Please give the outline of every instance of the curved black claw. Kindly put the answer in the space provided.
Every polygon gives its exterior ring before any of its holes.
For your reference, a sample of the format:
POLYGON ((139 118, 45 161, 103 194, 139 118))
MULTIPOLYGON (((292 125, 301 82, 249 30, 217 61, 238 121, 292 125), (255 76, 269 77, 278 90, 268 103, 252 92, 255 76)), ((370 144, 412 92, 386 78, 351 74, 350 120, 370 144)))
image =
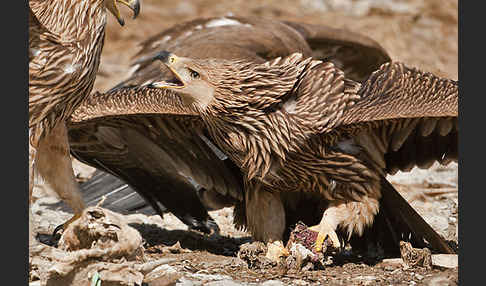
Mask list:
MULTIPOLYGON (((58 234, 58 233, 60 230, 64 230, 64 224, 60 224, 62 225, 58 225, 54 230, 52 234, 52 237, 55 238, 58 234)), ((61 234, 59 234, 59 236, 60 238, 61 234)))
POLYGON ((57 226, 54 230, 52 236, 54 238, 56 237, 57 233, 61 230, 66 230, 69 225, 76 220, 81 217, 81 213, 76 213, 78 214, 74 214, 69 220, 62 224, 57 226))

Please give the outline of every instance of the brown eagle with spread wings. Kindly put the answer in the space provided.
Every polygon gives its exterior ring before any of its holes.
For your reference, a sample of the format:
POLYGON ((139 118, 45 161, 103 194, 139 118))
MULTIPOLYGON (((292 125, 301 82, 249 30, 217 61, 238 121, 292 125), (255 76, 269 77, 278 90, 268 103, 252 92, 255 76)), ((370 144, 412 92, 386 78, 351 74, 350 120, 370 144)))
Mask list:
MULTIPOLYGON (((99 158, 115 166, 114 154, 138 152, 148 160, 169 159, 161 165, 182 177, 189 178, 222 195, 232 195, 237 189, 235 216, 237 224, 247 227, 255 239, 266 241, 282 240, 289 223, 301 220, 313 221, 319 234, 316 250, 328 236, 335 246, 341 245, 336 232, 340 228, 347 238, 361 235, 379 219, 388 228, 391 239, 398 248, 398 240, 409 236, 419 244, 425 239, 439 252, 452 252, 442 239, 430 228, 385 179, 385 175, 417 166, 426 168, 435 161, 446 163, 457 158, 457 83, 396 63, 373 66, 374 72, 353 73, 359 65, 344 65, 340 68, 323 57, 323 61, 311 58, 312 51, 287 50, 282 54, 272 52, 251 54, 252 50, 229 48, 226 57, 218 57, 218 51, 225 52, 222 44, 217 51, 199 52, 196 40, 186 48, 181 45, 166 45, 174 53, 161 52, 165 38, 150 43, 157 48, 138 61, 139 67, 132 77, 110 92, 90 97, 73 115, 70 131, 73 152, 79 157, 94 161, 99 158), (167 157, 153 157, 157 148, 167 151, 167 157), (198 162, 215 162, 207 169, 198 169, 198 162), (190 145, 186 153, 184 143, 193 139, 199 150, 190 145), (129 141, 124 128, 134 131, 129 141), (156 144, 140 145, 145 140, 156 144), (144 113, 154 115, 125 116, 144 113), (158 59, 166 66, 159 66, 158 59)), ((278 23, 293 28, 295 36, 307 29, 305 25, 278 23)), ((231 19, 245 26, 251 24, 239 19, 231 19)))
MULTIPOLYGON (((241 174, 234 168, 228 169, 227 165, 233 164, 212 145, 205 144, 210 140, 201 121, 164 115, 160 116, 132 117, 122 116, 94 122, 87 120, 70 127, 70 141, 73 154, 80 160, 123 179, 149 202, 161 216, 167 209, 192 229, 209 232, 218 228, 206 211, 240 202, 243 198, 241 174), (186 128, 193 123, 197 125, 193 128, 186 128)), ((162 71, 159 63, 154 60, 154 55, 165 49, 169 49, 183 55, 205 58, 220 58, 227 59, 242 58, 261 63, 267 60, 297 52, 332 61, 345 69, 351 77, 360 80, 389 59, 385 51, 371 39, 349 31, 322 26, 255 18, 227 17, 214 17, 197 19, 179 24, 156 35, 143 42, 140 52, 135 57, 136 70, 133 75, 117 86, 139 86, 146 82, 161 79, 168 70, 162 71)), ((140 208, 141 203, 127 190, 123 191, 125 200, 119 190, 119 185, 113 185, 114 178, 100 174, 90 183, 82 186, 87 201, 97 202, 93 194, 107 193, 104 206, 118 209, 122 206, 132 209, 140 208)), ((114 100, 113 104, 106 102, 105 106, 96 105, 95 112, 111 111, 119 104, 114 100)), ((134 107, 129 110, 134 112, 141 111, 145 107, 150 107, 150 103, 132 102, 134 107)))
POLYGON ((91 91, 94 83, 104 42, 106 19, 106 8, 115 15, 121 26, 125 23, 121 17, 116 3, 121 3, 133 9, 135 18, 139 12, 139 0, 29 0, 29 141, 29 199, 32 191, 34 176, 34 168, 59 196, 69 204, 76 214, 80 214, 84 207, 73 172, 71 163, 67 133, 65 122, 74 110, 91 91))

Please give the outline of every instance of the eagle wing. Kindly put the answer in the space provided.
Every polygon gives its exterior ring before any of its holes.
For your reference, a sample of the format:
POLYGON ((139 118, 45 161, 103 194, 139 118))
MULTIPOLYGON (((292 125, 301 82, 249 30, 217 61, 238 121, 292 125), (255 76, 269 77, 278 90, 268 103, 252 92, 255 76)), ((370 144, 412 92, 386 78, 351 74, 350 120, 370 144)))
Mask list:
POLYGON ((360 82, 366 80, 371 73, 379 68, 381 64, 391 61, 391 59, 386 51, 374 40, 363 35, 348 30, 312 24, 289 22, 284 22, 299 32, 305 39, 312 51, 312 58, 327 62, 331 62, 345 73, 347 78, 360 82))
POLYGON ((341 131, 354 133, 359 144, 377 164, 387 172, 392 174, 399 170, 408 171, 415 166, 422 168, 428 168, 435 161, 444 164, 458 160, 458 81, 440 78, 430 73, 407 67, 400 63, 388 63, 372 74, 368 80, 363 84, 358 92, 360 99, 352 106, 343 112, 339 126, 334 127, 337 132, 341 131))
MULTIPOLYGON (((415 166, 427 169, 433 162, 438 161, 444 164, 457 159, 458 113, 458 82, 438 77, 430 73, 408 67, 401 63, 387 63, 371 74, 367 80, 361 84, 346 78, 343 72, 330 63, 323 63, 311 68, 300 83, 295 95, 283 104, 289 113, 299 117, 312 131, 309 137, 319 136, 328 143, 343 148, 347 139, 354 139, 353 145, 365 151, 373 163, 382 170, 392 174, 399 170, 408 171, 415 166)), ((347 142, 349 149, 353 147, 347 142)))
POLYGON ((69 131, 72 152, 74 156, 83 162, 121 178, 139 192, 161 216, 164 206, 191 228, 206 231, 210 230, 204 228, 208 221, 212 221, 205 210, 210 208, 205 202, 198 197, 198 190, 201 196, 206 192, 215 192, 223 197, 241 199, 240 181, 229 170, 224 161, 224 157, 209 143, 199 120, 190 116, 165 116, 110 117, 102 121, 95 120, 72 125, 69 131))
POLYGON ((167 71, 166 67, 157 62, 152 61, 154 56, 162 51, 169 51, 180 56, 193 58, 244 59, 259 63, 279 57, 283 57, 296 52, 302 53, 306 57, 311 57, 333 62, 344 70, 350 78, 359 81, 365 78, 382 64, 391 60, 389 55, 378 43, 369 38, 347 30, 331 28, 327 26, 281 21, 251 17, 214 17, 210 18, 199 18, 192 21, 181 23, 153 36, 142 43, 140 51, 135 55, 134 64, 134 72, 130 78, 116 86, 138 86, 148 82, 157 80, 164 76, 167 71))
POLYGON ((393 174, 399 170, 410 171, 413 167, 428 168, 436 161, 443 164, 458 160, 458 82, 438 77, 430 73, 407 67, 401 63, 386 63, 370 75, 367 80, 361 83, 348 79, 342 71, 330 63, 312 63, 293 93, 282 105, 283 111, 296 118, 310 130, 305 139, 310 145, 326 146, 323 152, 328 179, 348 187, 337 187, 332 190, 334 196, 352 200, 359 199, 359 195, 372 194, 379 189, 381 194, 379 214, 371 232, 376 232, 380 228, 394 238, 390 248, 397 247, 399 239, 407 239, 410 234, 415 245, 423 245, 424 239, 428 241, 433 249, 442 253, 454 253, 445 242, 400 195, 386 179, 386 174, 393 174), (379 185, 367 184, 374 181, 379 185))

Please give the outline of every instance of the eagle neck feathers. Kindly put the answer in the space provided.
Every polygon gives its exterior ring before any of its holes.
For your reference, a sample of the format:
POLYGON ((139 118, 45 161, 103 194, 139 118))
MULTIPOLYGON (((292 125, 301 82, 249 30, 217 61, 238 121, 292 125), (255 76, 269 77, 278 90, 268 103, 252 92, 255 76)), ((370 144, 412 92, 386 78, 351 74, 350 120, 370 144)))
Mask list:
POLYGON ((30 8, 39 22, 49 33, 49 38, 53 38, 57 42, 66 45, 70 43, 73 44, 81 42, 88 43, 99 37, 100 34, 104 32, 104 28, 106 24, 106 14, 103 1, 95 0, 86 0, 82 1, 70 0, 51 0, 47 1, 35 0, 29 0, 29 4, 30 8))

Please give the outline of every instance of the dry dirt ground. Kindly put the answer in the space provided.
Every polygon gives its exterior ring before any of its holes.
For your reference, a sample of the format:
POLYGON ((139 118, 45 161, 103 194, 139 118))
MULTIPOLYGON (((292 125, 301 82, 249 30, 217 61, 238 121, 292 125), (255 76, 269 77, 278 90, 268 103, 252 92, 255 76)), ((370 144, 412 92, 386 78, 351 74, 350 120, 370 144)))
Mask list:
MULTIPOLYGON (((138 19, 132 22, 128 10, 122 11, 127 20, 125 27, 120 28, 113 17, 109 17, 106 40, 95 90, 107 90, 128 76, 130 59, 138 50, 138 43, 176 23, 199 17, 233 15, 244 16, 251 15, 327 25, 362 33, 378 41, 389 53, 393 59, 456 80, 458 76, 458 2, 453 0, 404 1, 394 0, 284 0, 272 1, 242 0, 226 1, 204 0, 142 0, 142 9, 138 19)), ((338 262, 319 271, 306 271, 299 273, 284 272, 277 268, 248 268, 245 262, 235 257, 240 245, 251 240, 247 233, 236 230, 232 224, 232 208, 227 208, 209 213, 221 228, 221 236, 207 236, 194 232, 187 231, 187 227, 171 214, 166 214, 163 218, 138 214, 128 215, 127 218, 131 225, 140 231, 144 240, 145 256, 148 260, 166 257, 175 260, 158 268, 161 278, 149 285, 317 285, 322 284, 337 285, 458 285, 458 268, 446 269, 414 267, 408 268, 399 264, 382 262, 374 265, 369 265, 359 261, 338 262), (182 248, 169 248, 178 241, 182 248)), ((429 170, 414 170, 410 173, 399 173, 389 178, 402 194, 433 228, 447 239, 457 243, 458 211, 458 164, 444 166, 435 165, 429 170)), ((35 202, 32 206, 35 231, 39 233, 49 233, 59 224, 70 218, 71 214, 50 210, 47 205, 56 201, 40 182, 35 189, 35 202)), ((88 177, 93 170, 76 162, 76 169, 80 176, 88 177)), ((30 280, 33 285, 38 284, 38 274, 33 268, 30 280)))

